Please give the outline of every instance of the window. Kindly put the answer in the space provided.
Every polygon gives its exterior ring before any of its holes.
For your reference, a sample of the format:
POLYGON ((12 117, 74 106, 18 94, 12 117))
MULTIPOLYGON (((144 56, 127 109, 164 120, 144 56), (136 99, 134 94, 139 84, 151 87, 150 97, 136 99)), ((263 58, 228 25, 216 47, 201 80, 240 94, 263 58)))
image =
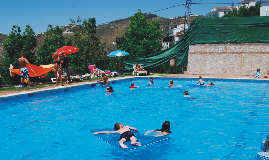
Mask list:
POLYGON ((224 15, 226 15, 227 11, 224 11, 224 15))

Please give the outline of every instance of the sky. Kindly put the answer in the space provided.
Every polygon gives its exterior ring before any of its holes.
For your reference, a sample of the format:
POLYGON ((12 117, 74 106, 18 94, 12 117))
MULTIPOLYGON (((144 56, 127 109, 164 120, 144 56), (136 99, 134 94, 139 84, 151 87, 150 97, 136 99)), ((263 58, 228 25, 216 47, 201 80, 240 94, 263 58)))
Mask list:
MULTIPOLYGON (((180 4, 186 3, 186 0, 171 0, 167 1, 161 0, 0 0, 0 32, 9 35, 13 25, 19 26, 23 32, 25 29, 26 25, 30 25, 36 34, 46 31, 50 23, 53 27, 57 25, 63 26, 71 23, 70 18, 75 19, 79 16, 81 19, 86 19, 95 17, 97 25, 129 17, 133 15, 141 9, 142 13, 148 13, 150 12, 164 18, 173 18, 185 15, 185 6, 180 4), (162 11, 154 12, 158 10, 162 11)), ((231 6, 228 4, 193 4, 191 7, 191 14, 196 15, 205 15, 211 11, 211 8, 216 7, 231 6)), ((230 3, 234 2, 235 6, 240 0, 192 0, 193 3, 230 3)))

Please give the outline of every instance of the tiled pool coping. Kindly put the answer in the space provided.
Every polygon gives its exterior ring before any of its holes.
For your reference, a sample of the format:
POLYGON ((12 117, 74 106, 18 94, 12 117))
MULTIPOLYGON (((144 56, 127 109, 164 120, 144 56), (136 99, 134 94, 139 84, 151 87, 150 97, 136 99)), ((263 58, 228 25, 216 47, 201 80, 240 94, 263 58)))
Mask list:
MULTIPOLYGON (((51 88, 47 88, 30 91, 25 91, 13 93, 2 95, 0 95, 0 101, 8 101, 14 99, 25 97, 29 97, 42 94, 55 93, 63 92, 66 91, 80 88, 93 87, 101 83, 93 82, 82 82, 84 83, 73 84, 75 85, 62 86, 51 88)), ((269 83, 269 79, 261 79, 237 78, 218 78, 210 77, 206 77, 202 79, 206 82, 213 81, 211 82, 221 81, 240 82, 256 82, 269 83)), ((131 80, 135 78, 144 79, 148 79, 151 77, 147 76, 134 77, 129 76, 131 77, 125 77, 109 79, 112 84, 118 82, 118 81, 122 81, 131 80)), ((155 76, 151 76, 157 79, 178 80, 198 80, 198 78, 190 77, 169 77, 155 76)))

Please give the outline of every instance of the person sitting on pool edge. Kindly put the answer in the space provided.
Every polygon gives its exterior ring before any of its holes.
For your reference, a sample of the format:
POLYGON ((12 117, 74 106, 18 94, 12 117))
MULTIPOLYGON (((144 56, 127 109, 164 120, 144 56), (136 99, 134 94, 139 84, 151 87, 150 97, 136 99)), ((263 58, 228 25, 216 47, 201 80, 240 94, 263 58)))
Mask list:
POLYGON ((269 70, 267 70, 267 75, 264 75, 264 78, 269 78, 269 70))
POLYGON ((257 71, 255 75, 254 74, 254 78, 260 78, 261 76, 260 69, 257 69, 257 71))
POLYGON ((170 80, 169 88, 170 87, 174 87, 176 85, 173 84, 173 80, 170 80))
POLYGON ((113 86, 108 86, 110 87, 106 87, 108 88, 104 91, 109 92, 114 92, 113 88, 111 87, 113 86))
POLYGON ((141 143, 136 141, 136 136, 129 130, 133 130, 137 131, 139 130, 133 127, 127 126, 129 125, 123 126, 123 124, 121 123, 117 123, 114 125, 114 129, 117 131, 106 131, 94 132, 94 135, 99 134, 104 134, 119 133, 121 134, 120 138, 119 143, 122 148, 128 148, 124 143, 124 142, 131 141, 131 145, 134 145, 141 146, 141 143))
POLYGON ((200 85, 204 85, 204 83, 201 76, 199 76, 199 80, 198 80, 197 84, 200 83, 200 85))
POLYGON ((155 85, 155 82, 153 82, 153 77, 150 77, 150 82, 147 83, 148 87, 150 85, 155 85))
POLYGON ((102 73, 102 79, 99 80, 104 82, 102 83, 105 85, 109 85, 109 83, 108 79, 105 74, 106 73, 102 73))
POLYGON ((131 86, 128 88, 139 88, 139 86, 135 86, 134 83, 131 83, 131 86))
POLYGON ((197 99, 195 98, 190 96, 188 91, 184 91, 183 93, 185 99, 186 98, 197 99))
POLYGON ((165 121, 163 124, 161 129, 147 131, 145 134, 146 135, 151 134, 149 133, 154 132, 154 135, 152 135, 156 137, 159 136, 165 136, 171 134, 169 133, 173 133, 170 131, 170 122, 169 121, 165 121))

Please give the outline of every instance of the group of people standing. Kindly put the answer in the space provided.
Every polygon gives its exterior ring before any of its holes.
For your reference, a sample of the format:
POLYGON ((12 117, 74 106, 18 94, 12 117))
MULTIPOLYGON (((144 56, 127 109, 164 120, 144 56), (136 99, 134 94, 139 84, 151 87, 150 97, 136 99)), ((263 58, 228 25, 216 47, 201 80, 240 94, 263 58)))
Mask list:
POLYGON ((65 52, 63 52, 65 51, 61 52, 62 57, 63 57, 62 59, 59 57, 57 52, 54 53, 54 69, 53 69, 55 73, 56 81, 55 87, 56 86, 58 85, 58 75, 60 79, 61 86, 63 86, 62 81, 62 75, 63 71, 65 73, 67 77, 66 78, 66 82, 67 84, 69 80, 70 82, 70 75, 71 73, 70 68, 69 59, 65 52))
MULTIPOLYGON (((55 86, 59 85, 58 84, 58 75, 59 77, 61 82, 61 86, 63 86, 62 81, 62 75, 63 71, 67 76, 66 81, 67 84, 69 80, 70 82, 70 68, 69 59, 66 54, 65 52, 61 52, 62 57, 63 57, 62 59, 59 57, 57 52, 55 52, 54 55, 54 66, 53 71, 55 72, 56 82, 55 86)), ((21 86, 23 87, 24 78, 27 79, 27 83, 30 88, 30 78, 28 70, 26 64, 29 64, 28 60, 25 58, 25 54, 23 52, 18 60, 19 63, 21 68, 20 67, 21 77, 21 86)))

